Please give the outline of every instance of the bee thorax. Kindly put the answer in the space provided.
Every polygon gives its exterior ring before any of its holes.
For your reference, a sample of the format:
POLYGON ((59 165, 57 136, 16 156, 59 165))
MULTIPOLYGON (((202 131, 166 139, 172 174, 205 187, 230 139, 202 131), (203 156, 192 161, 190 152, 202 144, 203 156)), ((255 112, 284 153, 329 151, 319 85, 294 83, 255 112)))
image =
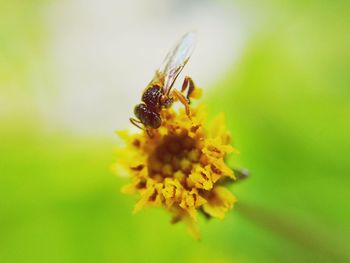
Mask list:
POLYGON ((160 99, 160 103, 162 107, 168 108, 173 104, 174 100, 173 98, 163 95, 162 95, 160 99))
POLYGON ((159 108, 159 99, 162 94, 160 87, 155 85, 149 88, 143 93, 142 100, 146 105, 150 108, 156 109, 159 108))

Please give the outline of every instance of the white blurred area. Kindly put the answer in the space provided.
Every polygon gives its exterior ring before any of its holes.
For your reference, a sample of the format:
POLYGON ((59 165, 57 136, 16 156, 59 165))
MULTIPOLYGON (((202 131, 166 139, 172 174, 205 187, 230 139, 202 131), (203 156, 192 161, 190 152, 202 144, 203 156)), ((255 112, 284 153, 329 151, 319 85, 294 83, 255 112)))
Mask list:
POLYGON ((246 27, 244 18, 233 6, 219 1, 151 0, 118 1, 112 0, 66 0, 55 2, 49 9, 47 18, 49 27, 49 55, 54 64, 54 82, 58 90, 54 101, 48 100, 50 104, 40 103, 45 119, 52 120, 71 132, 88 135, 110 136, 114 130, 131 127, 128 118, 132 116, 134 106, 139 103, 142 92, 169 50, 187 31, 196 30, 198 40, 195 51, 175 85, 180 86, 184 75, 190 75, 199 86, 208 89, 225 74, 238 58, 246 38, 246 27))

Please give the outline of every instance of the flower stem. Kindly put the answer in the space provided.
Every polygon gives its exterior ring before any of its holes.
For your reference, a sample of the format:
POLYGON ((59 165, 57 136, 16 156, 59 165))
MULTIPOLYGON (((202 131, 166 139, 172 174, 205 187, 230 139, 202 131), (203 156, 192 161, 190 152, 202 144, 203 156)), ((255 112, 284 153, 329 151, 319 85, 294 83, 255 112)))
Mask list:
POLYGON ((346 248, 337 241, 335 236, 329 233, 325 233, 324 229, 315 228, 315 226, 299 221, 292 217, 281 214, 281 212, 277 212, 255 205, 243 203, 239 202, 234 209, 239 212, 242 216, 258 225, 287 239, 309 251, 314 253, 323 258, 327 258, 331 260, 331 262, 346 262, 349 258, 346 248))

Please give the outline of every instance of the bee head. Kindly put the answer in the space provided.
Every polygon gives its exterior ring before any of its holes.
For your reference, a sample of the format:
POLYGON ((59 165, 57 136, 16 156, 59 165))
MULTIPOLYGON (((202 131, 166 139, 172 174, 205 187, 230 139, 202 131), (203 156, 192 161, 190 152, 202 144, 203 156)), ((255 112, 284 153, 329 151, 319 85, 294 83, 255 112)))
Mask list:
POLYGON ((148 108, 146 104, 145 104, 142 103, 135 106, 134 111, 135 116, 147 127, 153 128, 156 129, 160 127, 161 125, 161 118, 159 114, 155 111, 151 110, 153 109, 148 108))

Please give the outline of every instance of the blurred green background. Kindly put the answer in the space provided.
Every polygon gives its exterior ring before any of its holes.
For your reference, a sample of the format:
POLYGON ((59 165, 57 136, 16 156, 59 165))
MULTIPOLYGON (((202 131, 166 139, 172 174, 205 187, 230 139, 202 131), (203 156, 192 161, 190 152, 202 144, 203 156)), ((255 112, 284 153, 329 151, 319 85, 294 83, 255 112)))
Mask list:
MULTIPOLYGON (((240 156, 232 158, 233 165, 249 168, 252 174, 249 179, 236 185, 232 189, 240 202, 224 220, 200 221, 202 241, 193 241, 187 233, 184 225, 169 225, 169 215, 159 209, 146 209, 134 216, 131 212, 136 198, 120 194, 120 189, 128 180, 111 174, 109 167, 114 161, 113 148, 116 144, 113 132, 96 135, 81 134, 61 125, 49 112, 60 88, 55 81, 56 68, 48 54, 50 34, 46 22, 46 8, 56 0, 1 0, 0 5, 0 241, 0 262, 272 262, 349 262, 350 226, 350 161, 350 6, 348 1, 222 1, 215 4, 229 7, 236 6, 246 20, 254 24, 237 60, 220 76, 221 80, 211 83, 205 96, 211 116, 224 110, 240 156)), ((118 110, 129 112, 133 105, 121 105, 118 110)), ((201 5, 201 1, 190 1, 193 9, 201 5)), ((169 1, 181 3, 179 13, 188 4, 184 1, 169 1)))

